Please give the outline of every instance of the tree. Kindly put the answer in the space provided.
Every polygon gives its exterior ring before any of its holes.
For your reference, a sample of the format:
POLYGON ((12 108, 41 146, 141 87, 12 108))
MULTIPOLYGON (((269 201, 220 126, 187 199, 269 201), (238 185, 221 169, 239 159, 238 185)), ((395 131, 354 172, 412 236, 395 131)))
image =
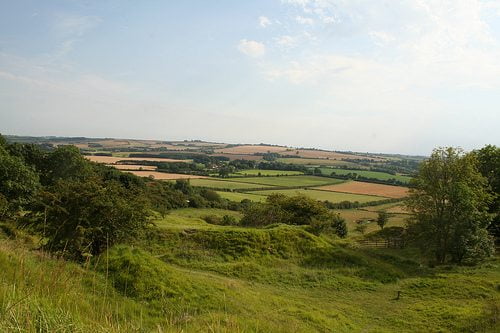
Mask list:
POLYGON ((493 250, 492 240, 486 230, 490 222, 488 207, 491 197, 488 192, 486 180, 477 169, 477 160, 473 154, 464 154, 461 149, 451 148, 441 148, 433 151, 432 156, 421 164, 417 175, 411 182, 412 187, 406 205, 413 214, 408 226, 409 234, 425 253, 434 257, 437 263, 443 263, 449 260, 459 263, 465 260, 478 260, 492 254, 493 250))
POLYGON ((491 234, 498 239, 500 238, 500 148, 492 145, 488 145, 474 152, 478 160, 478 167, 480 172, 487 180, 494 197, 489 206, 489 211, 493 216, 493 220, 488 229, 491 234))
POLYGON ((361 223, 356 226, 355 231, 356 231, 362 234, 363 236, 366 231, 367 227, 368 226, 364 223, 361 223))
POLYGON ((6 216, 7 212, 12 213, 27 206, 30 203, 39 187, 39 181, 38 176, 34 169, 26 165, 21 158, 10 155, 4 146, 0 146, 0 192, 7 203, 4 209, 6 216))
POLYGON ((60 180, 40 193, 38 201, 25 221, 39 231, 46 240, 45 248, 73 259, 80 260, 87 255, 97 255, 113 244, 120 242, 135 236, 145 227, 149 213, 144 196, 141 192, 125 189, 121 184, 115 181, 105 182, 98 178, 94 177, 82 181, 73 179, 65 180, 60 180))
POLYGON ((388 213, 384 211, 380 211, 378 214, 377 221, 378 226, 382 229, 384 229, 384 228, 387 223, 389 218, 389 214, 388 213))

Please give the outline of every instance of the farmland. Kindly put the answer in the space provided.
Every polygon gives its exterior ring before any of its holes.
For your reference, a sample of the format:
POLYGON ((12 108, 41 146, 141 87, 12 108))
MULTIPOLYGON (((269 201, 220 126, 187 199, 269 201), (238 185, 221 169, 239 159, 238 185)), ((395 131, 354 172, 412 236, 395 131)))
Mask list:
POLYGON ((263 195, 268 195, 276 193, 291 196, 291 195, 302 194, 314 199, 322 201, 329 201, 335 203, 346 201, 364 203, 386 199, 387 198, 376 196, 362 195, 345 193, 326 191, 317 190, 309 189, 287 189, 283 190, 271 190, 253 191, 252 193, 263 195))
POLYGON ((142 158, 134 157, 125 157, 105 156, 101 156, 87 155, 89 156, 84 156, 91 161, 110 165, 111 164, 115 164, 121 161, 143 161, 164 162, 191 162, 188 160, 178 160, 165 158, 147 157, 142 158))
MULTIPOLYGON (((192 186, 196 186, 212 188, 221 189, 231 189, 229 190, 238 189, 243 189, 262 188, 271 187, 270 185, 266 185, 250 183, 240 182, 228 180, 222 180, 211 178, 204 178, 200 179, 192 179, 190 182, 192 186)), ((240 180, 238 178, 234 180, 240 180)))
POLYGON ((321 172, 325 175, 329 175, 333 172, 338 175, 356 174, 363 177, 377 179, 387 181, 385 180, 394 179, 400 181, 404 183, 408 183, 410 181, 411 177, 400 175, 394 175, 387 173, 374 171, 364 170, 357 170, 330 168, 320 168, 321 172))
POLYGON ((242 170, 238 172, 231 174, 231 176, 284 176, 297 175, 301 175, 304 173, 300 171, 273 170, 253 169, 248 169, 246 170, 242 170))
POLYGON ((153 171, 157 169, 157 167, 155 166, 140 165, 124 164, 116 164, 112 165, 108 165, 106 166, 110 166, 120 170, 138 170, 153 171))
POLYGON ((346 161, 330 159, 322 159, 302 158, 299 157, 295 158, 278 158, 277 161, 283 163, 303 165, 316 166, 339 166, 354 167, 358 167, 358 164, 346 161))
POLYGON ((334 184, 342 182, 342 180, 312 176, 286 176, 282 177, 254 177, 238 178, 237 181, 242 182, 256 184, 276 186, 293 187, 319 186, 321 185, 334 184))
POLYGON ((237 202, 241 202, 241 201, 246 199, 252 201, 258 202, 262 202, 266 200, 266 196, 264 195, 257 194, 256 192, 250 192, 244 193, 238 192, 234 192, 218 191, 217 193, 223 198, 233 201, 237 202))
POLYGON ((329 185, 316 188, 320 190, 340 192, 356 194, 362 194, 380 196, 392 198, 402 198, 406 196, 408 192, 408 189, 404 187, 370 183, 354 181, 349 181, 341 184, 333 185, 329 185))
POLYGON ((125 172, 128 172, 140 177, 151 177, 158 180, 167 180, 186 179, 190 179, 205 178, 207 177, 194 175, 180 174, 168 173, 152 171, 140 171, 128 170, 125 172))

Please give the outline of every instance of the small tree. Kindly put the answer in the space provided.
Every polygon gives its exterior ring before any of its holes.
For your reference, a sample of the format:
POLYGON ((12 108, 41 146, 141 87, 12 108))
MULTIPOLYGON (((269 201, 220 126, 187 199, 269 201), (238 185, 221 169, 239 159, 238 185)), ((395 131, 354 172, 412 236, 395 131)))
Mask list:
POLYGON ((379 211, 381 212, 378 212, 377 222, 378 226, 382 229, 384 229, 384 228, 387 223, 389 219, 389 215, 388 213, 384 211, 379 211))
POLYGON ((367 227, 367 225, 365 223, 361 223, 356 226, 355 231, 361 233, 363 236, 366 231, 367 227))

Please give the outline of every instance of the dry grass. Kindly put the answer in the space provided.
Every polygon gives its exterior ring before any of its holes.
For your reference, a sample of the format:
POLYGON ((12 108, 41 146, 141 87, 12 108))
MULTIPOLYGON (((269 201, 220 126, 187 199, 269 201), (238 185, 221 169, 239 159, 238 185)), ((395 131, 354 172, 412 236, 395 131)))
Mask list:
POLYGON ((120 170, 139 170, 150 171, 154 171, 158 168, 155 166, 135 165, 120 164, 117 164, 113 165, 106 165, 112 167, 113 167, 120 170))
POLYGON ((191 175, 181 174, 167 173, 152 171, 125 171, 141 177, 151 177, 151 175, 154 179, 161 180, 166 180, 187 179, 191 179, 208 178, 204 176, 191 175))
POLYGON ((188 160, 180 160, 164 158, 142 157, 124 157, 104 156, 84 156, 91 161, 99 163, 110 164, 115 164, 120 161, 144 161, 165 162, 191 162, 188 160))
POLYGON ((373 195, 386 197, 393 198, 402 198, 408 195, 408 188, 399 186, 395 186, 362 182, 352 181, 339 184, 319 187, 316 189, 338 192, 358 194, 373 195))

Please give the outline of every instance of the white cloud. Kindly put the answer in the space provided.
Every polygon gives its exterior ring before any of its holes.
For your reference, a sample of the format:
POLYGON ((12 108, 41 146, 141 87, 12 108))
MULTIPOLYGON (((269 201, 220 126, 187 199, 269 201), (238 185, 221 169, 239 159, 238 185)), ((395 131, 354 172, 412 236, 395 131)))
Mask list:
POLYGON ((249 56, 254 57, 256 58, 261 57, 265 54, 266 50, 266 48, 264 44, 263 43, 252 40, 241 39, 238 45, 238 50, 243 53, 249 56))
POLYGON ((260 27, 265 28, 270 25, 272 24, 272 23, 268 17, 264 16, 260 16, 259 19, 259 23, 260 27))
POLYGON ((299 15, 299 16, 296 17, 296 21, 300 24, 305 25, 312 25, 314 24, 314 20, 311 18, 304 17, 299 15))
POLYGON ((293 37, 288 35, 284 35, 277 38, 276 39, 276 43, 281 46, 286 47, 291 47, 295 46, 296 42, 296 38, 293 37))

